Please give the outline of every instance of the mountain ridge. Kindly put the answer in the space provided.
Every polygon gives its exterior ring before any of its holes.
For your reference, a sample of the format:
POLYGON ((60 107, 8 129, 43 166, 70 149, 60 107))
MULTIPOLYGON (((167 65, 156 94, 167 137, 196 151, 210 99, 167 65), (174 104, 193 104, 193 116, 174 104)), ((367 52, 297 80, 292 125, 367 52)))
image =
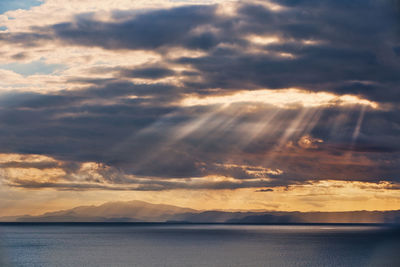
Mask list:
POLYGON ((16 216, 0 217, 0 222, 160 222, 213 223, 261 224, 276 223, 387 223, 400 224, 400 210, 384 211, 355 211, 333 212, 266 211, 245 211, 199 210, 164 204, 155 204, 137 200, 123 201, 107 202, 100 205, 80 206, 68 209, 50 212, 35 216, 28 215, 16 216))

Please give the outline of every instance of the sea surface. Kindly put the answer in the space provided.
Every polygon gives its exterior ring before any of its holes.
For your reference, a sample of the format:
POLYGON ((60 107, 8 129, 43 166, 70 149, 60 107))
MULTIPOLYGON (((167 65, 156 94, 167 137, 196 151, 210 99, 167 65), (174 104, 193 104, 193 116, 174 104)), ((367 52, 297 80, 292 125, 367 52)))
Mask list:
POLYGON ((0 266, 147 266, 308 266, 400 266, 400 232, 394 228, 382 226, 297 225, 170 225, 92 224, 76 224, 14 225, 0 224, 0 266))

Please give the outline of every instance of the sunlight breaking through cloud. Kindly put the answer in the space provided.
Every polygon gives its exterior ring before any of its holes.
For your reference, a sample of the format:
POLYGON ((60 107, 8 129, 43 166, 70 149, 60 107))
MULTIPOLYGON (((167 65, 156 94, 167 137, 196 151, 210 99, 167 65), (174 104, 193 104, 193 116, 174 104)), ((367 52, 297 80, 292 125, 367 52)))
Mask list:
POLYGON ((211 105, 220 104, 226 105, 245 102, 263 103, 273 105, 282 108, 314 107, 346 106, 349 105, 360 105, 367 106, 374 109, 379 109, 379 104, 373 101, 361 98, 355 95, 338 95, 326 92, 314 92, 293 88, 288 89, 272 90, 267 89, 250 91, 243 91, 229 95, 222 95, 201 97, 197 96, 189 96, 182 100, 181 104, 184 106, 211 105))
MULTIPOLYGON (((398 10, 384 1, 359 1, 350 4, 345 1, 297 1, 257 0, 246 1, 226 0, 95 0, 45 0, 38 6, 23 10, 9 10, 0 16, 0 207, 17 191, 26 203, 32 194, 60 196, 77 204, 76 195, 92 194, 98 203, 103 196, 133 198, 177 202, 184 200, 204 206, 203 193, 219 199, 223 206, 229 201, 240 206, 262 207, 270 204, 286 210, 315 208, 331 210, 354 202, 356 207, 386 207, 371 192, 385 192, 382 196, 392 201, 391 208, 400 207, 400 201, 393 203, 399 194, 400 152, 399 71, 400 45, 397 37, 398 27, 392 23, 398 19, 398 10), (363 199, 341 199, 355 191, 372 199, 367 205, 363 199), (303 205, 297 196, 287 200, 291 193, 302 193, 303 205), (323 189, 334 196, 314 196, 323 189), (179 191, 182 197, 174 200, 179 191)), ((46 200, 39 203, 48 209, 46 200)), ((221 207, 209 201, 210 207, 221 207)))

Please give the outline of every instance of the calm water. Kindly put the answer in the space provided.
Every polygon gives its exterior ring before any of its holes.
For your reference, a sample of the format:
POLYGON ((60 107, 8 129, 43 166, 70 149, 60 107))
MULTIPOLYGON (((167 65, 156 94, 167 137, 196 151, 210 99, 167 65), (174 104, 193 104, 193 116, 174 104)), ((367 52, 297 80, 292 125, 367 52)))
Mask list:
POLYGON ((385 227, 357 226, 243 226, 221 225, 153 225, 149 226, 119 225, 32 225, 20 226, 0 225, 0 266, 400 266, 400 232, 385 227))

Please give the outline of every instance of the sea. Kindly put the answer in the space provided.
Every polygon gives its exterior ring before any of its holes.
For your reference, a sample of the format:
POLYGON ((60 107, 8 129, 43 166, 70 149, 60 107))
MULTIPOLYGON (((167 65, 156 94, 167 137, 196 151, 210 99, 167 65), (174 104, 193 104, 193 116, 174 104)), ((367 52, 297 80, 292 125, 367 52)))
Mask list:
POLYGON ((361 225, 237 225, 209 224, 122 224, 107 223, 90 224, 0 224, 0 266, 34 266, 89 266, 229 266, 354 266, 400 266, 400 230, 391 226, 361 225))

